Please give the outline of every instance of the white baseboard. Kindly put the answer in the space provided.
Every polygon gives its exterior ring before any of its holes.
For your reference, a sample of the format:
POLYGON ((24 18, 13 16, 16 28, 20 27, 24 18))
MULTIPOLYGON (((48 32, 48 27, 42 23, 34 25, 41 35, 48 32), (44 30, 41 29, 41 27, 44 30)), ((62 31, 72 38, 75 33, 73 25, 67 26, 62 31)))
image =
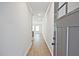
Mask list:
POLYGON ((32 41, 31 43, 28 47, 28 48, 25 53, 24 56, 28 56, 27 55, 29 51, 32 46, 32 41))
POLYGON ((46 40, 45 34, 43 32, 42 35, 43 33, 43 37, 47 45, 47 47, 48 47, 51 54, 53 57, 53 54, 46 40))

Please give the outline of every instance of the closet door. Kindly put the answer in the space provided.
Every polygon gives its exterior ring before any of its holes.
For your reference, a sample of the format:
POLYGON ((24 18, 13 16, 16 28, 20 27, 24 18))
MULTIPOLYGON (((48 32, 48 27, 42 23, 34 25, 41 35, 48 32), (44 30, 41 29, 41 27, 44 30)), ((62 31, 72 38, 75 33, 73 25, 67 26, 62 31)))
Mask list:
POLYGON ((79 26, 71 26, 69 27, 68 28, 68 47, 67 45, 68 49, 68 55, 71 56, 79 56, 79 26))
POLYGON ((65 56, 66 54, 66 45, 67 33, 67 29, 63 27, 58 27, 56 33, 57 31, 56 36, 56 48, 57 56, 65 56))

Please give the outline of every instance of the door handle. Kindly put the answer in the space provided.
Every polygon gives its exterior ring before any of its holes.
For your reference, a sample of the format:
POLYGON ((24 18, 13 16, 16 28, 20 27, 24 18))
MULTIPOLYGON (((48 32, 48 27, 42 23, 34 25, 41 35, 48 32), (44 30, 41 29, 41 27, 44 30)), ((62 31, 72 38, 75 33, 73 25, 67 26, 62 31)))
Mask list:
POLYGON ((52 43, 52 45, 55 45, 55 43, 52 43))

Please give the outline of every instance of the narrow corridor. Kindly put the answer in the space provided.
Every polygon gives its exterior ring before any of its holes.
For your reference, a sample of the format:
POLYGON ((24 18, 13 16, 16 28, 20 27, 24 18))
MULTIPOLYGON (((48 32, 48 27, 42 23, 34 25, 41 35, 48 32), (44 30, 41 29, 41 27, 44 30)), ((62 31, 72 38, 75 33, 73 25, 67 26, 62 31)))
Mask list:
POLYGON ((50 52, 43 38, 42 34, 36 33, 33 41, 33 44, 28 54, 28 56, 51 56, 50 52))

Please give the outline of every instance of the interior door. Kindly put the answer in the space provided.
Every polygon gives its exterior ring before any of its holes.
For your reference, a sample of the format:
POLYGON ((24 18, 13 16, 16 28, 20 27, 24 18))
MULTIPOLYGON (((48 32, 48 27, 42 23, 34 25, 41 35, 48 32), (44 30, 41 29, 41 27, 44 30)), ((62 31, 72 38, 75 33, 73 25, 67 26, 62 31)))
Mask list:
POLYGON ((69 26, 71 27, 67 27, 69 28, 68 31, 68 55, 71 56, 79 56, 79 26, 69 26))
POLYGON ((58 56, 65 56, 66 54, 66 45, 67 33, 67 29, 63 27, 58 27, 57 26, 56 31, 55 38, 56 36, 55 45, 55 55, 58 56))

